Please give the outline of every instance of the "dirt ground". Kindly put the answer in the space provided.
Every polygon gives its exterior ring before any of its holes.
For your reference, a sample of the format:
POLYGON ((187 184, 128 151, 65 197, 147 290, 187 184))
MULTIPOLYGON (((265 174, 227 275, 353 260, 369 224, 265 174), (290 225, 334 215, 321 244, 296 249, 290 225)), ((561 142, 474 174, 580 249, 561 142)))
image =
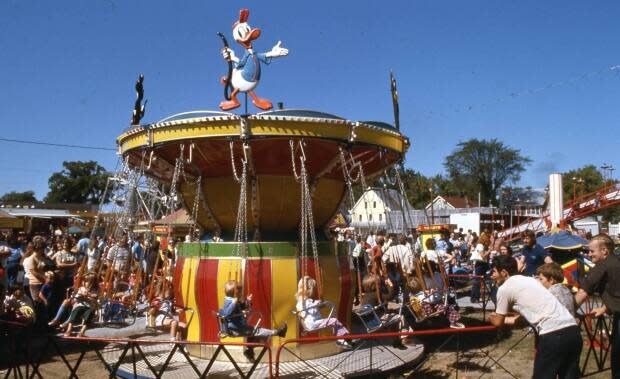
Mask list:
MULTIPOLYGON (((389 376, 393 378, 491 378, 495 379, 512 378, 531 378, 535 351, 534 346, 535 338, 529 327, 502 330, 498 332, 487 332, 461 335, 458 339, 454 337, 429 337, 418 339, 425 344, 426 358, 416 369, 403 373, 396 373, 389 376)), ((584 377, 595 378, 609 378, 611 374, 609 370, 599 373, 591 351, 584 377)), ((481 323, 483 313, 461 310, 462 320, 466 325, 471 326, 481 323)), ((586 334, 582 333, 584 344, 580 360, 580 368, 585 361, 590 347, 586 334)), ((609 367, 609 357, 604 367, 609 367)))

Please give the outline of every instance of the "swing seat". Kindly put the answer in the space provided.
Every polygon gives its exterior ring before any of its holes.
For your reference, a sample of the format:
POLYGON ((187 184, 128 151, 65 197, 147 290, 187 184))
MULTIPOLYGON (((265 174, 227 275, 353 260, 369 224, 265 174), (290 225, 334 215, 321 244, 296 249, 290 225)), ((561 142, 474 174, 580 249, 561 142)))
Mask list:
POLYGON ((405 305, 406 310, 413 316, 417 323, 423 322, 429 319, 438 317, 443 315, 447 315, 448 310, 448 306, 456 304, 456 293, 451 287, 446 291, 439 291, 432 293, 426 295, 424 299, 420 300, 414 297, 410 298, 409 303, 405 305), (443 309, 440 309, 430 314, 426 315, 424 312, 423 303, 426 302, 433 305, 443 305, 443 309))
POLYGON ((425 321, 445 314, 445 309, 439 310, 427 315, 424 313, 424 309, 421 301, 417 299, 411 299, 409 303, 405 307, 408 312, 412 315, 417 323, 421 323, 425 321))
POLYGON ((334 326, 327 326, 311 328, 305 323, 303 313, 309 309, 317 308, 322 309, 329 309, 329 314, 324 318, 332 318, 335 311, 335 304, 329 301, 322 301, 317 304, 310 307, 305 308, 301 310, 294 309, 292 312, 296 317, 302 327, 299 335, 305 336, 311 333, 316 333, 328 329, 332 330, 332 334, 334 334, 334 326))
POLYGON ((214 313, 218 323, 219 333, 219 338, 234 337, 250 337, 254 335, 259 327, 260 323, 262 320, 262 315, 259 311, 246 310, 239 314, 231 315, 227 316, 223 316, 219 311, 214 313), (258 319, 253 327, 249 327, 246 332, 242 332, 229 328, 229 323, 231 320, 243 318, 243 319, 247 320, 251 317, 258 317, 258 319))
POLYGON ((100 308, 101 314, 101 319, 104 324, 108 324, 110 323, 132 325, 135 323, 137 316, 137 310, 135 307, 121 301, 113 300, 105 300, 100 308))
POLYGON ((368 334, 391 328, 400 322, 400 317, 397 315, 392 315, 385 313, 384 317, 380 317, 378 311, 381 310, 386 311, 385 305, 381 305, 373 306, 369 304, 365 304, 355 311, 354 312, 362 322, 362 323, 368 334))

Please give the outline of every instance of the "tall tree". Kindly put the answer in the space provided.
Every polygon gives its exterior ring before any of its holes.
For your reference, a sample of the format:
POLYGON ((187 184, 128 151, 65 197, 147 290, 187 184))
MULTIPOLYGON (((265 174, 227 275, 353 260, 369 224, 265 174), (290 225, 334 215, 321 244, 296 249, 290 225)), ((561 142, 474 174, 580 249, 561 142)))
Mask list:
MULTIPOLYGON (((104 168, 94 161, 65 161, 63 164, 63 170, 52 174, 48 181, 50 190, 45 199, 47 203, 83 203, 98 204, 104 194, 107 179, 110 175, 104 168)), ((105 201, 106 203, 110 200, 106 197, 105 201)))
POLYGON ((0 203, 36 203, 37 201, 34 191, 28 191, 20 192, 13 191, 6 193, 0 197, 0 203))
POLYGON ((568 202, 572 200, 574 196, 578 197, 585 194, 593 192, 603 186, 604 182, 603 176, 594 165, 587 165, 580 168, 568 171, 562 174, 563 191, 564 203, 568 202))
POLYGON ((457 145, 457 149, 445 158, 444 165, 450 178, 460 187, 466 188, 470 191, 477 187, 483 204, 492 203, 496 205, 499 189, 508 182, 517 182, 525 168, 532 161, 527 157, 521 155, 520 150, 511 148, 496 139, 487 140, 471 139, 457 145))
POLYGON ((441 175, 437 175, 430 177, 425 176, 420 173, 410 169, 406 169, 401 177, 410 203, 414 209, 422 209, 431 202, 431 193, 430 188, 433 187, 433 197, 438 195, 457 196, 463 195, 454 184, 454 183, 441 175))

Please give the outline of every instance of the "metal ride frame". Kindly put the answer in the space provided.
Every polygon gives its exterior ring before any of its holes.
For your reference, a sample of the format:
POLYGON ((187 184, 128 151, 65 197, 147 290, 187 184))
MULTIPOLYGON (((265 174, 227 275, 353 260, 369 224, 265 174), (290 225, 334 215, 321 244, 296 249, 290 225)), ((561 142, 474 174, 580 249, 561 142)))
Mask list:
POLYGON ((598 318, 588 315, 579 314, 579 319, 578 323, 585 332, 587 339, 588 348, 580 371, 582 377, 586 377, 610 370, 611 366, 605 364, 609 362, 611 347, 610 341, 611 333, 611 319, 606 315, 598 318), (587 373, 588 364, 591 358, 594 360, 596 371, 587 373))
POLYGON ((121 364, 128 356, 131 358, 132 368, 131 374, 134 378, 138 377, 138 361, 144 362, 152 375, 158 379, 163 376, 173 357, 178 352, 183 356, 196 375, 196 377, 206 378, 221 352, 226 356, 241 378, 250 378, 266 353, 269 366, 269 377, 273 377, 272 368, 272 355, 271 348, 268 343, 224 342, 198 342, 157 340, 151 339, 125 339, 82 337, 67 337, 48 334, 45 339, 44 347, 31 359, 28 348, 19 348, 13 352, 25 355, 25 371, 20 366, 20 361, 15 359, 4 376, 5 379, 9 378, 12 373, 14 378, 23 378, 30 379, 36 377, 43 378, 39 370, 48 350, 51 346, 61 359, 69 371, 68 378, 79 378, 77 372, 87 351, 93 350, 104 368, 109 372, 110 378, 117 378, 121 364), (233 346, 261 348, 259 355, 248 371, 244 372, 227 348, 233 346), (187 351, 187 346, 210 346, 216 348, 207 364, 206 368, 201 371, 187 351), (162 365, 158 368, 150 361, 142 346, 167 345, 172 345, 162 365), (111 364, 106 361, 102 352, 109 344, 115 344, 121 349, 121 353, 116 363, 111 364), (64 345, 79 346, 80 355, 74 363, 69 362, 63 349, 64 345))
POLYGON ((452 281, 453 280, 459 280, 463 279, 468 280, 479 280, 480 284, 482 307, 482 316, 483 322, 486 318, 486 307, 490 299, 490 295, 491 291, 488 287, 488 282, 486 277, 482 275, 466 274, 448 274, 448 279, 452 281))

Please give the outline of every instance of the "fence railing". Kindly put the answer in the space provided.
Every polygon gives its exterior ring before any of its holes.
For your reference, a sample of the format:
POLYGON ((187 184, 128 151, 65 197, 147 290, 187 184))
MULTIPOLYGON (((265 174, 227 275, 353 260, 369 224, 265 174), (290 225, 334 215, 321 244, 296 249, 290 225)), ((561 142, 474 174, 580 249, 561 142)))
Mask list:
MULTIPOLYGON (((264 377, 274 378, 295 373, 286 368, 289 362, 284 360, 285 352, 295 357, 297 363, 319 376, 334 374, 342 367, 354 364, 363 365, 367 371, 380 370, 387 356, 400 365, 417 371, 434 352, 427 352, 421 362, 406 361, 401 352, 388 348, 389 340, 407 337, 442 336, 447 338, 437 349, 442 348, 451 338, 456 344, 456 369, 458 373, 459 361, 465 357, 463 346, 464 339, 477 333, 492 332, 497 329, 492 325, 474 326, 461 329, 447 328, 366 334, 351 334, 343 336, 323 336, 288 339, 276 347, 272 347, 269 342, 261 343, 233 342, 194 342, 145 339, 131 339, 57 336, 53 334, 42 336, 39 346, 33 346, 33 329, 18 323, 0 321, 0 344, 9 349, 0 358, 6 361, 2 368, 7 370, 0 376, 6 378, 45 378, 43 367, 53 361, 54 373, 59 377, 80 378, 79 370, 86 360, 85 354, 94 352, 95 359, 90 359, 90 365, 95 361, 113 377, 121 376, 134 378, 149 376, 161 379, 169 370, 178 371, 180 365, 184 366, 184 377, 193 376, 203 378, 212 373, 216 362, 227 365, 227 372, 231 374, 230 367, 234 368, 234 375, 243 378, 253 377, 258 373, 264 377), (321 367, 298 353, 292 345, 305 345, 340 340, 355 341, 353 349, 334 356, 329 367, 321 367), (261 349, 253 363, 241 362, 235 356, 240 348, 261 349), (193 348, 203 350, 208 347, 210 359, 197 359, 189 352, 193 348), (61 363, 51 360, 59 356, 61 363), (276 348, 275 360, 271 353, 276 348), (111 359, 110 351, 113 347, 114 353, 111 359), (171 366, 174 358, 176 366, 171 366)), ((580 325, 585 333, 581 370, 583 376, 591 376, 610 369, 610 321, 609 317, 595 318, 587 315, 580 317, 580 325)), ((502 353, 496 349, 474 348, 484 355, 484 367, 490 363, 514 377, 514 375, 500 363, 529 334, 528 330, 525 335, 502 353)))

